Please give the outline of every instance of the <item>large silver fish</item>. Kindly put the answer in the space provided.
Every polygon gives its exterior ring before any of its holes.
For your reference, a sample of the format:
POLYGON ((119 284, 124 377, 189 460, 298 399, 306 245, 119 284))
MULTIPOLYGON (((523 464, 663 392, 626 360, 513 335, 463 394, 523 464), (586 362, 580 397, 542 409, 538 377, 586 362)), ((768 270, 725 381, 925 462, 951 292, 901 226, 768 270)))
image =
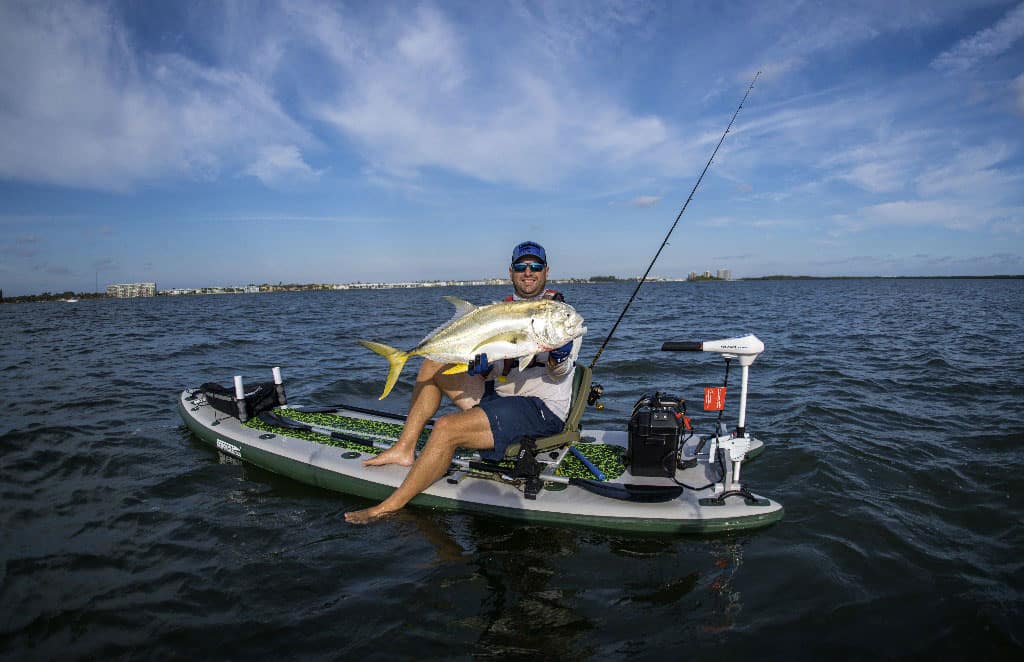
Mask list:
POLYGON ((456 315, 451 321, 435 330, 410 351, 403 351, 381 343, 359 340, 360 344, 388 359, 390 366, 381 401, 391 392, 408 358, 415 356, 423 356, 438 362, 460 364, 445 370, 445 375, 466 371, 467 365, 477 354, 486 353, 489 361, 518 358, 520 369, 525 369, 532 361, 535 354, 558 348, 586 333, 583 318, 570 306, 564 303, 547 299, 501 302, 478 307, 457 297, 445 296, 456 308, 456 315))

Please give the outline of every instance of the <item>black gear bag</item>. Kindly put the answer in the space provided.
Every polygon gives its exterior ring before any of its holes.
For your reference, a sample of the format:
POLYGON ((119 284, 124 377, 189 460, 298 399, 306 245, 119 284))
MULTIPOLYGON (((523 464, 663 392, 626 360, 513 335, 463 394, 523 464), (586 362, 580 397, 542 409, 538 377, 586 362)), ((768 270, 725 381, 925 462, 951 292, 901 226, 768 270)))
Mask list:
POLYGON ((628 427, 628 446, 627 455, 630 472, 635 476, 673 477, 675 474, 678 448, 685 422, 685 402, 681 399, 659 391, 652 394, 645 394, 635 403, 628 427))

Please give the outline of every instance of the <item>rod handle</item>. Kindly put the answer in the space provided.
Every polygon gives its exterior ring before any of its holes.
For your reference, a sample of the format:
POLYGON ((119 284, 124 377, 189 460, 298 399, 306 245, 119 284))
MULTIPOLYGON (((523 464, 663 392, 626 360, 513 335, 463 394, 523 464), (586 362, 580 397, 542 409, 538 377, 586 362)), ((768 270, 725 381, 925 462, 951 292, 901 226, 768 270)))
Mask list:
POLYGON ((679 342, 670 342, 664 342, 661 348, 662 351, 703 351, 703 342, 698 342, 687 341, 679 342))

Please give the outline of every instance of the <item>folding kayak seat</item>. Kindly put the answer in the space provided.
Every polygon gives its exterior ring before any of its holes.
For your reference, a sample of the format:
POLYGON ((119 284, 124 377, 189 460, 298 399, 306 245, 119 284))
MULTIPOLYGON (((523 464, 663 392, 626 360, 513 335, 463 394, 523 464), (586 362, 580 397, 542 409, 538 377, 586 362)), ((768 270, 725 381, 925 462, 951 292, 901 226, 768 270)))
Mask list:
MULTIPOLYGON (((590 390, 592 372, 590 368, 581 364, 577 364, 574 370, 572 396, 565 424, 561 432, 550 436, 539 438, 535 441, 538 453, 557 449, 580 440, 580 424, 590 390)), ((506 460, 515 459, 520 451, 520 443, 512 443, 508 447, 504 456, 506 460)))

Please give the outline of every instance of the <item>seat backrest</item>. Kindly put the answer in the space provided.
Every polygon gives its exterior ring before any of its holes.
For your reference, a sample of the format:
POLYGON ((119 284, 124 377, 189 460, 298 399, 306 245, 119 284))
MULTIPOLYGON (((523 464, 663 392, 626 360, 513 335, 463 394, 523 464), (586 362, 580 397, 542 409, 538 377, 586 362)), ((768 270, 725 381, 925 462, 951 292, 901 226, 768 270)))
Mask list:
POLYGON ((579 432, 581 419, 585 409, 591 383, 592 371, 588 366, 577 364, 574 372, 572 397, 569 411, 563 431, 579 432))
MULTIPOLYGON (((570 406, 562 432, 550 436, 536 439, 537 451, 546 451, 561 447, 579 440, 580 436, 581 421, 587 402, 590 389, 592 372, 590 368, 581 364, 577 364, 574 371, 572 396, 570 406)), ((520 447, 519 443, 513 443, 506 449, 505 458, 510 460, 518 455, 520 447)))

